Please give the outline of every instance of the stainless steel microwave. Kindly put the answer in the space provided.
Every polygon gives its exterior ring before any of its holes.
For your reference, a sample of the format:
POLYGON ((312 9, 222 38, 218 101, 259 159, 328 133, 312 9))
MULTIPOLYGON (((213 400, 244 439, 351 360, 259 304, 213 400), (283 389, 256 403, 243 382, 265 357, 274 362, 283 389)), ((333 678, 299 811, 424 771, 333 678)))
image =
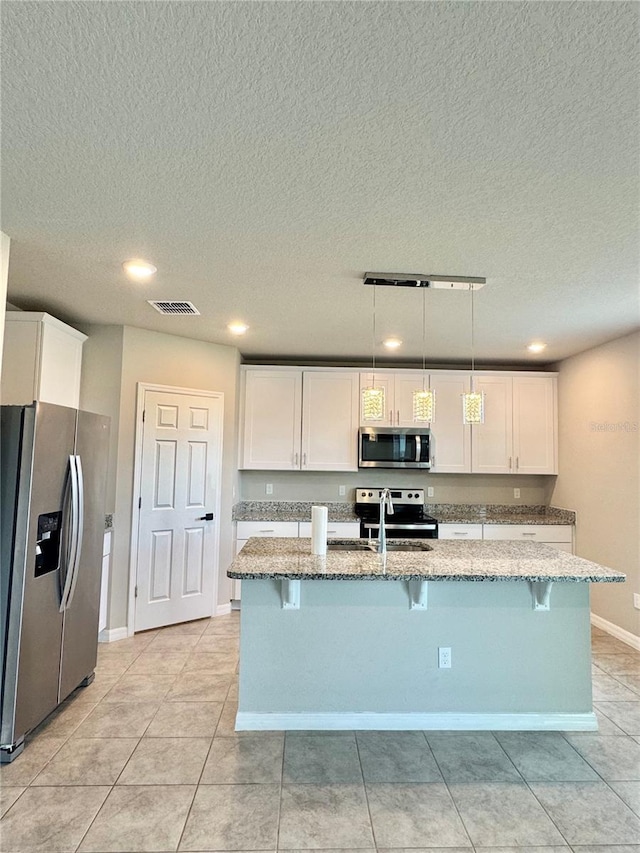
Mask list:
POLYGON ((426 428, 406 428, 364 427, 359 429, 359 468, 366 468, 376 467, 381 468, 410 468, 431 469, 431 431, 426 428))

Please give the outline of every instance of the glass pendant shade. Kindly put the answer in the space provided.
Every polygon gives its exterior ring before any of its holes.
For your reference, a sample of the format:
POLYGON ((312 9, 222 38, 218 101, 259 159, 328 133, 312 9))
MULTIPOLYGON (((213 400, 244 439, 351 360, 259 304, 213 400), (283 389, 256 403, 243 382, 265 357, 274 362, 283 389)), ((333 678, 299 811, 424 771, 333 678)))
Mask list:
POLYGON ((435 418, 435 395, 433 391, 429 390, 415 390, 413 393, 413 421, 419 423, 433 422, 435 418))
POLYGON ((370 386, 362 389, 362 417, 365 422, 377 422, 384 420, 385 406, 385 393, 383 387, 370 386))
POLYGON ((467 425, 480 424, 484 424, 484 392, 477 392, 471 391, 462 395, 463 413, 463 424, 467 425))

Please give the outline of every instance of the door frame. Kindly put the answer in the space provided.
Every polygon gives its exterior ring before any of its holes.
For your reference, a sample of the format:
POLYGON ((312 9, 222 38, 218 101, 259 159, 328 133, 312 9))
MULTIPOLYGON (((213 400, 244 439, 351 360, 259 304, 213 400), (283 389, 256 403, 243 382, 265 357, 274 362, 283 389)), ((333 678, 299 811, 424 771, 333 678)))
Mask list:
POLYGON ((219 450, 217 464, 215 512, 218 523, 215 549, 212 613, 217 613, 220 554, 220 516, 222 477, 224 425, 224 392, 164 385, 142 382, 137 382, 134 451, 133 489, 132 493, 129 574, 127 636, 133 636, 135 632, 135 592, 138 562, 139 526, 140 518, 139 499, 141 492, 143 437, 144 425, 143 416, 146 392, 155 392, 207 397, 219 400, 222 404, 218 421, 220 436, 219 450))

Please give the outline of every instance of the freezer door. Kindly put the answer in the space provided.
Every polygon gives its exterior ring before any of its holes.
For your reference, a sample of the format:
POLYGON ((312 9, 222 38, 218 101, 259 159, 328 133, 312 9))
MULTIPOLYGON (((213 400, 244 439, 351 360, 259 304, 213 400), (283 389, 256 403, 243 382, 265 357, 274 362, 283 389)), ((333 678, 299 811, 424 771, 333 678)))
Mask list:
POLYGON ((106 479, 109 443, 109 418, 81 411, 78 413, 75 454, 79 462, 78 468, 82 494, 81 499, 83 518, 81 546, 75 573, 68 586, 69 592, 64 617, 61 670, 60 675, 60 701, 67 697, 76 687, 93 673, 96 663, 105 512, 106 479))
MULTIPOLYGON (((59 671, 62 636, 62 616, 59 611, 60 599, 60 572, 57 553, 48 546, 51 536, 57 534, 56 518, 61 521, 63 494, 70 456, 74 446, 76 410, 42 403, 36 403, 32 440, 28 430, 23 430, 20 464, 20 487, 17 499, 10 571, 12 588, 7 627, 6 670, 3 674, 6 684, 2 710, 2 744, 13 743, 42 721, 58 704, 59 671), (17 595, 22 586, 22 596, 17 595)), ((24 409, 27 424, 32 406, 24 409)))

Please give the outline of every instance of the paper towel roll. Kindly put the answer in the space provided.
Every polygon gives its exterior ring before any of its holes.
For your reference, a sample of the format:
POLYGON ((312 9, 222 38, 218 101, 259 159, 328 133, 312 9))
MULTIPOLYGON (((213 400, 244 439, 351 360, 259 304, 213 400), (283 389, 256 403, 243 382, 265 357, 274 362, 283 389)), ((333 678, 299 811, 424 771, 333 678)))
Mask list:
POLYGON ((327 536, 328 514, 328 508, 324 506, 312 506, 311 521, 312 555, 326 555, 327 551, 327 536))

